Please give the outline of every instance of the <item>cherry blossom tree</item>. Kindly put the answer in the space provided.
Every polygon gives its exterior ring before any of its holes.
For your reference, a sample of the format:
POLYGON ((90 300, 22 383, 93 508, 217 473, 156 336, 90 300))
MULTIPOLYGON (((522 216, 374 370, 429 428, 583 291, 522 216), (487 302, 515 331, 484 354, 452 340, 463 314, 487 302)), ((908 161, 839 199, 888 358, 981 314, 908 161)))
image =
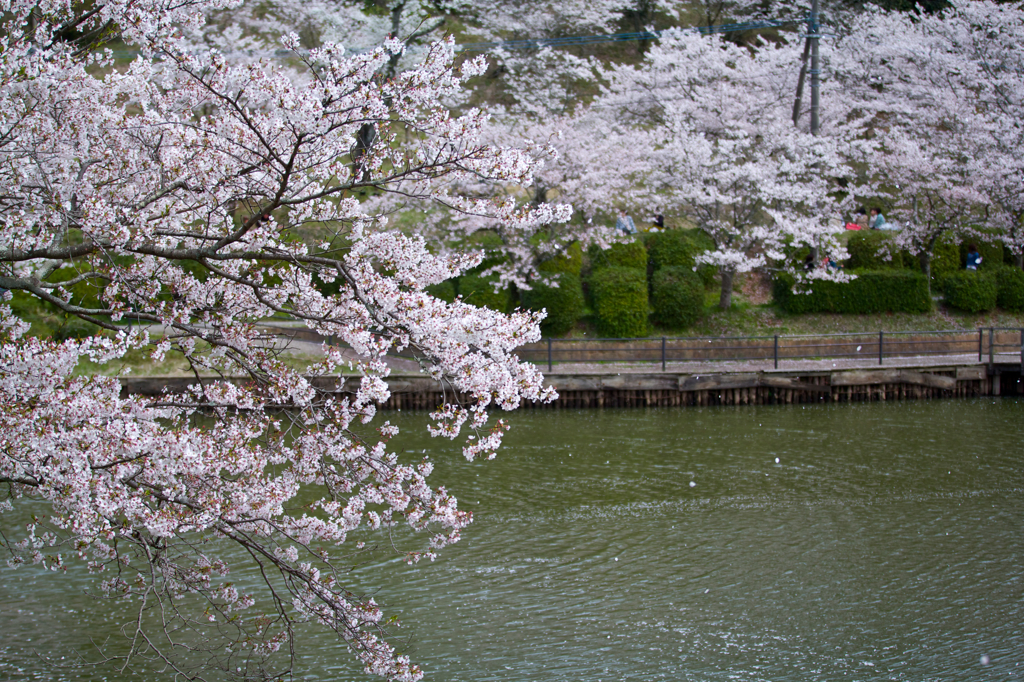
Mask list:
POLYGON ((955 2, 942 13, 909 15, 897 12, 873 11, 857 19, 849 36, 839 42, 837 63, 848 94, 859 109, 870 114, 861 124, 879 147, 868 160, 871 184, 862 193, 890 206, 889 215, 900 227, 896 241, 916 253, 926 274, 936 242, 945 234, 972 239, 992 239, 996 234, 1017 254, 1021 253, 1021 209, 1019 188, 1023 179, 1018 147, 1023 140, 1018 121, 1024 110, 1022 49, 1024 45, 1024 16, 1019 7, 988 2, 955 2))
MULTIPOLYGON (((699 260, 718 266, 721 279, 720 306, 729 308, 735 274, 781 263, 785 246, 809 245, 821 248, 824 255, 843 256, 835 236, 840 208, 833 196, 835 179, 847 174, 840 151, 845 142, 843 118, 836 115, 824 134, 816 137, 792 124, 791 109, 799 60, 797 47, 762 45, 754 53, 715 37, 679 32, 664 36, 640 67, 615 67, 608 73, 609 89, 601 103, 618 106, 619 117, 635 121, 631 152, 641 160, 633 166, 637 186, 645 189, 637 199, 683 206, 688 217, 714 239, 717 248, 699 260)), ((819 268, 810 273, 813 277, 842 278, 842 273, 819 268)))
POLYGON ((961 101, 968 105, 965 126, 969 132, 971 151, 967 162, 968 174, 977 188, 987 196, 987 222, 1013 254, 1018 268, 1024 268, 1024 198, 1020 189, 1024 184, 1024 163, 1020 151, 1024 144, 1024 130, 1019 123, 1024 117, 1024 12, 1019 5, 984 2, 972 3, 958 2, 941 15, 941 23, 929 19, 930 24, 938 24, 938 39, 944 41, 947 51, 963 55, 963 61, 944 83, 951 101, 961 101))
POLYGON ((459 184, 485 177, 529 187, 535 158, 518 150, 484 144, 479 134, 487 116, 473 109, 454 116, 443 105, 486 67, 479 58, 455 67, 453 41, 435 43, 418 66, 385 79, 379 75, 404 47, 397 39, 357 56, 332 43, 306 52, 293 34, 284 38, 289 61, 234 63, 215 50, 201 53, 190 40, 211 11, 232 8, 227 2, 112 1, 86 4, 9 0, 4 6, 0 76, 0 220, 0 288, 95 324, 103 333, 61 342, 33 336, 7 303, 0 305, 0 544, 14 566, 28 563, 62 572, 79 560, 95 573, 102 593, 136 612, 123 625, 130 647, 117 658, 124 667, 151 659, 174 676, 197 680, 211 666, 239 679, 276 679, 292 669, 296 628, 305 621, 334 632, 369 672, 389 679, 418 680, 421 668, 387 642, 388 622, 377 603, 349 581, 341 566, 374 542, 374 530, 423 532, 429 537, 407 550, 408 561, 432 558, 472 520, 445 486, 430 484, 430 458, 407 462, 387 448, 397 429, 375 413, 388 398, 388 352, 411 351, 447 396, 432 414, 432 435, 463 440, 466 458, 494 456, 507 425, 487 412, 553 397, 536 368, 517 359, 514 348, 539 337, 538 316, 520 311, 511 315, 435 299, 424 290, 479 263, 479 255, 433 254, 415 231, 395 230, 358 193, 416 196, 451 211, 485 217, 511 230, 561 217, 557 210, 518 205, 507 198, 460 193, 459 184), (123 395, 116 376, 80 376, 80 361, 114 362, 131 352, 185 357, 195 379, 187 391, 152 399, 123 395), (274 314, 288 316, 352 349, 347 357, 335 346, 302 371, 291 368, 257 323, 274 314), (130 63, 118 62, 97 47, 114 36, 141 53, 130 63), (361 377, 354 394, 337 393, 327 380, 345 366, 361 377), (247 590, 232 580, 231 569, 261 578, 262 588, 247 590), (359 150, 355 140, 367 125, 375 130, 370 144, 359 150), (100 293, 90 298, 75 293, 83 283, 100 293))
POLYGON ((489 105, 487 122, 481 128, 482 138, 495 147, 520 149, 534 158, 532 184, 527 187, 504 178, 469 177, 459 184, 460 193, 472 196, 502 196, 544 218, 509 229, 491 216, 476 213, 435 210, 421 197, 392 193, 371 198, 376 211, 387 214, 416 212, 424 216, 420 232, 429 239, 434 252, 443 253, 465 249, 467 245, 486 241, 485 266, 475 272, 491 279, 495 287, 528 289, 538 280, 554 284, 539 265, 562 254, 572 244, 607 246, 615 237, 611 226, 594 217, 610 211, 633 189, 611 159, 617 156, 607 114, 599 115, 574 93, 582 86, 591 87, 598 67, 595 61, 544 48, 528 55, 498 51, 497 57, 505 69, 504 105, 489 105))

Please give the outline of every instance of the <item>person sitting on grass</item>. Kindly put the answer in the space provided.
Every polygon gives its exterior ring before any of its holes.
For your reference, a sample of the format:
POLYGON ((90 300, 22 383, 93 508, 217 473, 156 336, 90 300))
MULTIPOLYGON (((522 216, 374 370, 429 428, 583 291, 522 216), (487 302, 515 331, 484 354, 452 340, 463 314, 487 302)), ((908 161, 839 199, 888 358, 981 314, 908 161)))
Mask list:
POLYGON ((880 209, 876 208, 871 208, 870 227, 874 230, 882 230, 891 229, 880 209))
POLYGON ((615 229, 626 235, 632 235, 636 233, 636 228, 633 219, 626 213, 625 209, 621 208, 618 211, 618 217, 616 222, 615 229))

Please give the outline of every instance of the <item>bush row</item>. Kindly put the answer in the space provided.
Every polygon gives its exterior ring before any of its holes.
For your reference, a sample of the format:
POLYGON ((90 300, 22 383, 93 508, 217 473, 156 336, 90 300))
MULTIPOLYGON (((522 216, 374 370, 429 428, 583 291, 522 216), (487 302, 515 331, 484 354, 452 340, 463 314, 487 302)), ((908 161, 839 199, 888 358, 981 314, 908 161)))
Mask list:
POLYGON ((646 336, 648 332, 648 284, 645 270, 633 267, 609 266, 594 270, 589 282, 593 300, 594 316, 598 332, 601 336, 611 338, 622 338, 646 336))
POLYGON ((946 302, 953 307, 964 311, 973 313, 991 310, 997 305, 997 285, 995 272, 988 271, 962 270, 946 275, 943 281, 944 294, 946 302))
POLYGON ((946 276, 943 282, 943 292, 948 305, 967 312, 984 312, 998 307, 1009 312, 1024 312, 1024 271, 1002 264, 997 267, 975 271, 962 270, 946 276))
POLYGON ((709 267, 695 268, 697 255, 715 246, 704 233, 696 230, 673 230, 644 235, 644 240, 614 245, 605 251, 594 247, 590 252, 591 270, 589 285, 594 317, 599 333, 604 336, 621 337, 643 336, 649 332, 649 318, 669 328, 684 329, 696 322, 704 311, 704 286, 714 280, 714 269, 709 267))
MULTIPOLYGON (((692 270, 695 266, 697 256, 704 252, 715 248, 714 242, 702 230, 670 230, 646 235, 646 241, 652 273, 667 267, 684 267, 692 270)), ((714 266, 704 265, 697 268, 697 273, 705 286, 712 285, 716 272, 714 266)))
MULTIPOLYGON (((904 269, 921 271, 920 259, 908 251, 891 247, 892 237, 890 233, 882 231, 860 231, 850 235, 846 247, 850 257, 845 263, 848 269, 865 270, 904 269)), ((969 248, 969 242, 959 242, 947 237, 939 240, 935 246, 930 265, 933 279, 940 282, 945 276, 964 269, 969 248)), ((991 269, 1003 264, 1007 255, 1002 245, 977 241, 976 244, 982 257, 982 269, 991 269)))
POLYGON ((547 310, 547 315, 541 325, 542 333, 548 336, 561 336, 571 331, 584 312, 585 303, 581 279, 579 275, 567 271, 557 275, 557 287, 535 282, 531 290, 523 291, 521 296, 523 306, 534 311, 547 310))
MULTIPOLYGON (((665 327, 681 330, 693 325, 704 312, 704 288, 714 280, 714 268, 694 268, 697 256, 715 245, 699 230, 673 230, 645 235, 634 241, 616 244, 605 250, 593 247, 587 253, 591 269, 583 277, 584 253, 578 242, 561 254, 538 263, 538 270, 558 285, 536 282, 531 289, 520 292, 520 304, 527 309, 548 311, 541 330, 547 336, 560 336, 572 331, 589 303, 599 335, 613 337, 645 336, 649 331, 649 319, 665 327)), ((809 293, 793 292, 794 278, 782 275, 775 280, 773 293, 777 305, 791 314, 822 312, 865 314, 884 312, 926 312, 931 309, 931 296, 917 258, 905 251, 885 249, 892 237, 884 232, 867 231, 849 235, 847 268, 859 277, 848 283, 812 282, 809 293)), ((933 278, 951 306, 974 313, 995 308, 1024 313, 1024 271, 1004 265, 1002 246, 978 244, 983 259, 981 272, 963 270, 967 245, 946 241, 938 243, 932 262, 933 278)), ((515 292, 505 289, 494 292, 494 278, 472 273, 430 288, 431 294, 450 302, 459 294, 469 303, 508 312, 517 304, 515 292)), ((481 238, 481 248, 493 246, 481 238)))
MULTIPOLYGON (((690 325, 703 313, 703 286, 713 281, 715 271, 710 266, 694 269, 697 255, 715 246, 700 230, 674 230, 644 235, 632 241, 613 244, 608 250, 592 246, 587 252, 590 268, 583 278, 584 254, 579 242, 572 244, 561 254, 541 260, 536 266, 544 281, 531 282, 531 288, 520 291, 506 288, 495 291, 496 277, 481 276, 481 272, 502 262, 502 243, 499 235, 486 231, 474 234, 468 244, 484 251, 484 260, 477 268, 457 278, 429 287, 427 292, 450 303, 460 297, 470 304, 509 313, 517 304, 534 311, 544 310, 547 314, 541 326, 544 335, 557 336, 568 333, 585 313, 588 302, 600 334, 621 337, 647 335, 649 315, 663 325, 680 330, 690 325)), ((337 293, 338 284, 314 279, 317 287, 326 294, 337 293)))
POLYGON ((926 279, 922 273, 905 270, 856 271, 857 278, 847 283, 820 281, 811 282, 809 293, 794 292, 794 278, 787 274, 780 275, 774 282, 773 295, 776 302, 786 312, 793 314, 824 312, 862 314, 886 312, 907 312, 918 313, 931 311, 931 300, 926 279))
POLYGON ((1009 266, 1004 266, 996 269, 997 285, 997 306, 1004 310, 1014 312, 1024 312, 1024 270, 1009 266))
POLYGON ((691 267, 679 266, 670 266, 655 271, 652 283, 652 307, 655 320, 664 326, 675 329, 684 329, 695 323, 703 313, 704 303, 704 284, 699 276, 691 267))

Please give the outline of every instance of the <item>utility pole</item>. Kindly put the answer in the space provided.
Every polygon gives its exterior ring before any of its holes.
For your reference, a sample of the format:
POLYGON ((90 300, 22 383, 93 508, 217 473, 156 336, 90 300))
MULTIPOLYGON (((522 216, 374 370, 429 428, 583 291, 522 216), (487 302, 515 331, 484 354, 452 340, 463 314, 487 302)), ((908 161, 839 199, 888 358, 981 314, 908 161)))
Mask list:
POLYGON ((819 11, 819 0, 813 0, 811 10, 807 20, 807 31, 803 53, 801 57, 801 63, 792 115, 793 124, 798 126, 801 111, 805 80, 809 72, 811 77, 811 111, 810 132, 816 136, 820 130, 820 70, 819 47, 820 36, 819 11), (810 57, 810 69, 808 69, 808 61, 810 57))
MULTIPOLYGON (((819 0, 812 0, 811 10, 807 22, 807 32, 801 63, 792 115, 792 120, 795 126, 799 125, 805 78, 809 72, 811 78, 810 133, 816 136, 820 133, 820 69, 819 46, 821 36, 819 18, 819 0), (810 70, 808 66, 808 57, 810 57, 810 70)), ((813 243, 810 247, 810 257, 813 263, 818 261, 818 245, 813 243)))
POLYGON ((812 135, 818 135, 820 128, 819 114, 820 110, 820 72, 819 49, 820 36, 819 13, 819 0, 812 0, 812 4, 808 24, 808 39, 811 49, 811 67, 809 72, 811 77, 811 112, 810 131, 812 135))

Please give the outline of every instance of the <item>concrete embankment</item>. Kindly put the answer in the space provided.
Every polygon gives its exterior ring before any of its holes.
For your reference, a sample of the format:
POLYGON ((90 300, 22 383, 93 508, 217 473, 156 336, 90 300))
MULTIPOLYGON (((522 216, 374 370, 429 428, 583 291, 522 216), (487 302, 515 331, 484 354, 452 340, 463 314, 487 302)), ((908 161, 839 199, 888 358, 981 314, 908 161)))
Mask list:
MULTIPOLYGON (((598 371, 567 373, 546 373, 546 380, 558 390, 559 398, 550 404, 526 403, 525 408, 560 408, 686 406, 776 404, 953 398, 1023 395, 1020 363, 978 364, 976 360, 972 363, 937 364, 904 362, 899 367, 836 367, 834 362, 801 363, 802 368, 787 370, 753 370, 735 367, 728 371, 717 371, 713 368, 659 371, 606 367, 598 371)), ((445 393, 437 383, 422 375, 394 374, 388 379, 392 395, 383 409, 434 409, 445 396, 452 397, 451 387, 445 393)), ((194 377, 132 377, 122 379, 125 393, 155 396, 166 390, 176 392, 197 381, 194 377)), ((358 384, 358 377, 317 377, 311 380, 318 389, 339 393, 352 392, 358 384)), ((227 380, 245 384, 245 378, 227 380)))

